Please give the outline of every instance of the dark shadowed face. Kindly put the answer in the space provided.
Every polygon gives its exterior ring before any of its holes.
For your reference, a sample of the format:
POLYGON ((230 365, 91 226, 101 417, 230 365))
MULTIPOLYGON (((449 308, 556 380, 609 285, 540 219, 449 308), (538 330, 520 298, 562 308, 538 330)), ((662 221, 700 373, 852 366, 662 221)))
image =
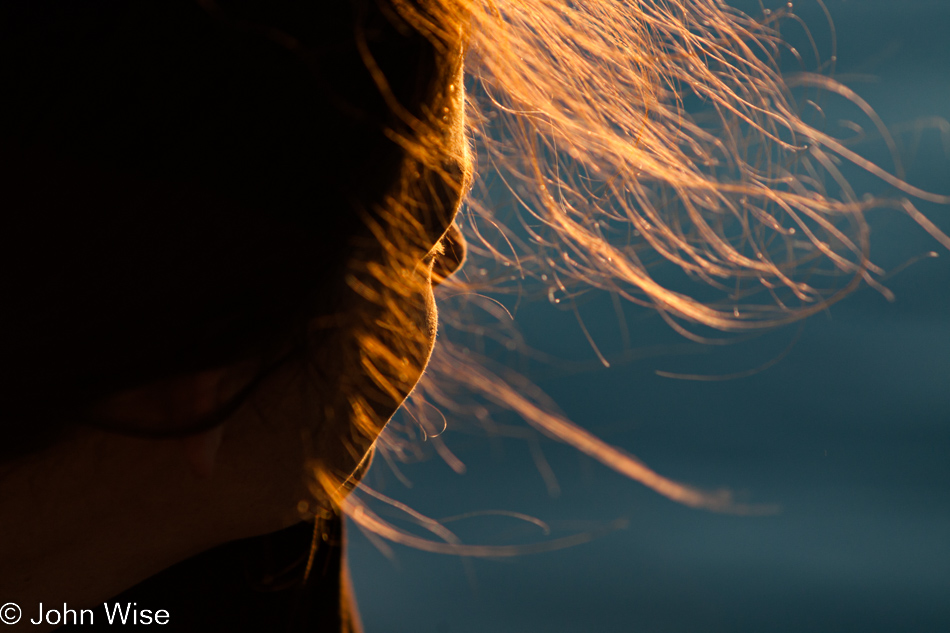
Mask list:
MULTIPOLYGON (((365 275, 353 276, 343 324, 334 326, 332 338, 303 363, 291 363, 268 376, 248 402, 225 421, 214 478, 231 478, 223 483, 233 513, 244 514, 254 534, 271 531, 300 520, 299 508, 326 504, 329 496, 335 504, 366 470, 373 445, 383 427, 419 381, 435 345, 438 319, 433 289, 459 268, 465 256, 465 241, 454 222, 471 170, 465 133, 462 55, 459 49, 451 62, 440 106, 446 169, 458 184, 441 187, 443 192, 420 206, 420 216, 410 233, 413 244, 397 257, 386 256, 385 247, 365 261, 356 262, 365 275)), ((134 390, 113 398, 99 411, 106 419, 147 421, 156 407, 174 398, 186 404, 198 402, 208 411, 237 392, 255 373, 253 362, 203 374, 200 381, 162 391, 134 390)), ((399 231, 381 224, 384 239, 399 231)))
MULTIPOLYGON (((420 205, 420 217, 409 220, 411 244, 394 257, 383 248, 376 257, 355 264, 363 274, 348 274, 352 300, 346 311, 348 321, 330 343, 310 361, 317 369, 316 375, 294 368, 275 374, 256 399, 265 424, 275 435, 272 442, 283 447, 274 450, 283 456, 260 461, 249 454, 245 458, 260 465, 259 478, 275 480, 272 502, 276 516, 287 516, 286 508, 297 508, 301 500, 316 496, 318 505, 330 498, 337 504, 348 489, 358 481, 368 465, 374 443, 383 427, 420 380, 436 342, 438 315, 433 289, 461 266, 465 256, 465 242, 454 221, 472 171, 465 132, 462 52, 459 46, 441 90, 440 107, 445 170, 453 176, 441 192, 420 205), (307 492, 301 489, 307 474, 312 475, 307 492)), ((384 243, 393 234, 406 232, 381 225, 384 243)), ((422 174, 421 179, 431 176, 433 181, 443 182, 441 175, 422 174)), ((246 409, 236 417, 251 415, 254 409, 246 409)), ((255 447, 269 444, 257 439, 255 447)), ((292 513, 286 522, 300 518, 292 513)), ((259 449, 248 446, 248 453, 259 449)))
POLYGON ((354 347, 360 350, 360 367, 355 410, 344 424, 327 424, 333 436, 323 444, 333 446, 322 459, 324 466, 337 477, 347 478, 368 454, 381 429, 409 394, 421 377, 435 344, 438 320, 438 315, 433 289, 458 269, 466 256, 464 239, 454 221, 472 170, 465 132, 462 54, 459 49, 440 93, 448 97, 438 108, 444 115, 445 168, 458 183, 444 187, 447 191, 433 197, 437 207, 424 210, 422 246, 417 248, 418 257, 401 264, 389 259, 394 275, 379 286, 366 292, 357 292, 359 308, 374 316, 371 327, 350 332, 354 347))

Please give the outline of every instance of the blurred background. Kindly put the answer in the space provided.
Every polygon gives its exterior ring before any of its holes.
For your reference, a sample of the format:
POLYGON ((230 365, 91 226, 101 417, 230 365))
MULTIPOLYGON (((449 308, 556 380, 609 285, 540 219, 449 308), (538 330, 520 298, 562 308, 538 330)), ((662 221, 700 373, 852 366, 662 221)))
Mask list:
MULTIPOLYGON (((515 318, 529 345, 562 360, 533 366, 529 375, 573 421, 634 454, 663 475, 706 489, 729 488, 745 502, 781 505, 781 513, 765 516, 721 515, 677 505, 556 442, 492 438, 448 427, 442 438, 467 467, 459 476, 437 457, 398 467, 408 486, 380 459, 367 477, 367 484, 433 518, 496 510, 524 513, 545 522, 551 531, 505 516, 485 514, 447 524, 468 544, 538 543, 580 532, 601 532, 592 542, 556 551, 489 560, 429 554, 396 545, 389 557, 350 524, 349 556, 356 594, 367 633, 573 633, 950 632, 950 255, 911 221, 892 211, 872 213, 872 260, 889 270, 933 250, 939 258, 924 257, 884 282, 897 296, 892 304, 874 289, 864 289, 805 323, 727 346, 697 346, 675 333, 656 315, 629 305, 619 319, 609 296, 588 296, 580 307, 584 322, 613 366, 601 368, 574 315, 543 299, 521 303, 515 318), (726 375, 756 369, 779 357, 798 336, 782 360, 748 377, 723 381, 680 381, 655 372, 726 375), (537 463, 539 449, 557 479, 556 495, 537 463), (624 530, 608 529, 617 518, 628 521, 624 530)), ((864 97, 896 134, 910 183, 935 193, 950 194, 950 126, 937 120, 950 118, 950 3, 945 0, 827 0, 837 36, 836 76, 864 97)), ((831 56, 831 31, 817 1, 796 1, 794 12, 810 27, 825 60, 831 56)), ((868 142, 860 152, 886 168, 894 166, 882 143, 868 142)), ((919 207, 945 231, 950 231, 950 209, 921 203, 919 207)), ((789 22, 782 33, 803 51, 804 31, 789 22)), ((828 104, 828 119, 856 117, 855 110, 828 104)), ((856 187, 880 193, 886 189, 855 174, 856 187)), ((763 14, 758 4, 741 4, 751 15, 763 14)))

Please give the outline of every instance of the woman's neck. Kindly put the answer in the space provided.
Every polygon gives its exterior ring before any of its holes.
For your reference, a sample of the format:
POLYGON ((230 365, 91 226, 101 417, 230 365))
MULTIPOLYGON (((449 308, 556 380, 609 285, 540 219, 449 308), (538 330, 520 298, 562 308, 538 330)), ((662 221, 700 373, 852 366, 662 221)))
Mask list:
POLYGON ((22 622, 38 632, 53 630, 55 625, 36 622, 41 608, 92 608, 171 565, 224 542, 277 530, 300 520, 299 514, 276 509, 294 508, 298 499, 287 499, 265 485, 257 485, 242 468, 246 458, 243 438, 226 436, 213 475, 196 477, 179 440, 143 440, 90 430, 32 457, 10 465, 0 481, 0 506, 4 511, 0 529, 0 595, 3 603, 13 602, 22 609, 22 622), (249 516, 247 508, 258 508, 260 519, 249 516))
MULTIPOLYGON (((182 470, 165 444, 90 432, 13 465, 0 482, 0 503, 4 517, 0 527, 0 595, 21 607, 23 622, 36 617, 41 605, 80 609, 96 605, 145 578, 209 545, 207 535, 183 539, 185 508, 172 509, 168 486, 172 470, 182 470)), ((45 623, 30 630, 41 631, 56 628, 45 623)), ((193 505, 193 500, 179 499, 178 503, 193 505)))

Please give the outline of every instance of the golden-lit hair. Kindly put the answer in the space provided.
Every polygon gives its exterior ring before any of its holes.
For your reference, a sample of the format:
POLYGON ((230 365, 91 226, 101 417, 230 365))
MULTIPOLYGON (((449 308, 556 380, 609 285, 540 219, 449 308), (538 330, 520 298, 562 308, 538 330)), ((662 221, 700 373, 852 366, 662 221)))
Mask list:
MULTIPOLYGON (((887 293, 876 279, 883 271, 870 261, 867 210, 889 206, 904 211, 947 248, 950 240, 914 207, 912 198, 948 205, 950 196, 924 192, 857 154, 848 144, 805 121, 793 87, 835 94, 860 107, 893 149, 888 130, 858 95, 833 79, 816 72, 783 77, 778 64, 782 53, 794 54, 776 28, 792 6, 757 19, 715 0, 425 0, 393 0, 383 4, 429 39, 444 57, 460 41, 465 47, 470 92, 467 104, 468 127, 481 174, 503 179, 518 203, 521 228, 503 226, 483 198, 477 180, 461 220, 476 252, 502 263, 517 276, 544 280, 553 302, 579 284, 606 290, 634 303, 657 309, 669 324, 691 339, 704 340, 695 330, 705 327, 725 332, 760 330, 792 322, 827 308, 865 282, 887 293), (884 198, 856 193, 840 166, 843 161, 866 171, 899 192, 884 198), (666 285, 654 278, 653 265, 664 260, 676 264, 689 283, 666 285), (710 287, 720 290, 722 299, 706 300, 710 287), (686 105, 687 100, 704 105, 698 114, 686 105)), ((572 445, 601 462, 675 500, 691 506, 742 513, 770 510, 735 503, 727 492, 707 493, 672 481, 556 414, 544 396, 524 383, 516 385, 450 345, 440 345, 409 409, 414 416, 425 415, 424 399, 447 410, 457 407, 444 384, 448 378, 459 379, 485 400, 516 412, 541 433, 572 445)), ((461 549, 442 528, 415 517, 447 544, 431 544, 384 522, 357 499, 348 501, 356 523, 394 540, 429 549, 476 555, 507 555, 504 548, 461 549)), ((437 107, 430 118, 411 124, 420 136, 399 138, 413 160, 459 187, 465 180, 444 172, 445 154, 431 140, 441 112, 437 107)), ((375 367, 402 361, 390 348, 370 343, 364 346, 364 361, 375 367)), ((383 453, 399 453, 404 447, 388 433, 377 445, 383 453)), ((448 282, 456 290, 478 290, 477 280, 448 282)), ((438 450, 457 471, 462 467, 443 444, 436 442, 438 450)), ((408 252, 395 243, 390 253, 408 252)))

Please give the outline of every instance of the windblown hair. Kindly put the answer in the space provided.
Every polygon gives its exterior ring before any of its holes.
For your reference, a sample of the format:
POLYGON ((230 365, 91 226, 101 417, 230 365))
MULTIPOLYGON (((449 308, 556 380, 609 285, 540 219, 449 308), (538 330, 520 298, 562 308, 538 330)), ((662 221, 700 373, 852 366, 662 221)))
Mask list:
MULTIPOLYGON (((758 20, 717 0, 576 0, 431 0, 424 2, 393 0, 394 10, 439 47, 460 33, 467 50, 469 131, 478 156, 478 177, 505 182, 520 211, 503 223, 486 200, 490 187, 476 184, 462 221, 476 257, 505 265, 502 277, 448 281, 453 293, 480 290, 511 279, 544 283, 551 302, 570 301, 576 287, 594 287, 658 311, 671 326, 693 340, 707 340, 695 330, 756 331, 793 322, 825 309, 865 283, 891 296, 877 279, 883 271, 871 262, 867 211, 892 207, 908 214, 947 249, 950 239, 916 209, 911 199, 950 205, 950 196, 922 191, 859 155, 847 142, 806 121, 803 112, 821 92, 842 97, 860 108, 896 155, 889 131, 857 93, 818 71, 782 76, 781 58, 799 56, 780 36, 778 26, 792 15, 791 4, 758 20), (898 195, 874 196, 855 191, 840 165, 846 161, 895 189, 898 195), (671 285, 658 281, 651 270, 666 260, 686 274, 671 285)), ((433 404, 446 411, 463 411, 446 386, 454 378, 491 403, 515 412, 542 434, 567 443, 616 470, 683 504, 728 512, 769 512, 771 507, 737 504, 727 491, 705 492, 664 478, 621 449, 608 445, 558 414, 551 401, 516 373, 495 373, 473 355, 442 342, 408 408, 431 437, 440 427, 427 421, 433 404)), ((358 523, 389 538, 428 550, 488 556, 512 555, 521 548, 462 547, 447 530, 420 516, 414 519, 446 543, 424 540, 390 525, 355 498, 349 502, 358 523)), ((397 454, 406 448, 391 434, 384 434, 379 448, 397 454)), ((436 449, 456 471, 464 467, 436 437, 436 449)), ((409 145, 421 163, 427 162, 426 147, 409 145)), ((483 406, 467 410, 480 418, 486 414, 483 406)))
MULTIPOLYGON (((507 264, 520 278, 544 281, 553 302, 583 283, 659 311, 673 327, 693 338, 696 325, 736 332, 778 326, 822 310, 864 282, 877 286, 864 214, 873 207, 899 206, 949 248, 950 242, 905 198, 864 198, 852 189, 837 163, 848 160, 911 197, 945 204, 950 198, 922 192, 857 155, 843 142, 805 122, 790 87, 807 86, 842 95, 873 115, 856 94, 827 77, 811 73, 784 80, 778 65, 784 45, 775 26, 782 12, 759 21, 716 0, 357 0, 333 4, 299 0, 101 0, 83 3, 35 0, 0 13, 2 82, 17 89, 1 119, 6 203, 5 294, 18 309, 6 314, 2 406, 11 413, 6 457, 56 440, 55 421, 72 419, 150 435, 192 433, 217 423, 252 393, 255 381, 213 415, 186 428, 144 427, 91 417, 95 403, 125 389, 251 358, 260 360, 259 379, 294 351, 304 371, 328 385, 319 417, 349 422, 343 449, 356 452, 376 439, 391 408, 416 382, 427 342, 398 299, 419 293, 428 280, 417 270, 445 229, 456 199, 472 185, 471 150, 483 177, 489 170, 507 182, 519 203, 518 226, 503 226, 474 186, 460 222, 471 238, 474 254, 507 264), (651 267, 664 259, 725 298, 711 301, 656 280, 651 267), (449 113, 466 106, 471 148, 448 139, 449 113), (849 280, 824 289, 810 280, 830 271, 849 280), (50 219, 28 212, 41 199, 45 209, 66 209, 50 219), (454 80, 464 50, 468 80, 454 80), (28 156, 43 168, 14 170, 28 156), (705 104, 702 114, 691 114, 688 103, 705 104)), ((451 374, 497 405, 513 409, 533 426, 683 504, 747 512, 724 494, 708 494, 671 481, 557 415, 543 396, 444 345, 414 396, 451 406, 441 381, 451 374)), ((381 534, 436 551, 461 551, 441 529, 442 544, 419 539, 388 525, 355 498, 349 507, 357 523, 381 534)), ((314 462, 313 492, 343 504, 347 474, 314 462)), ((401 448, 386 435, 377 447, 385 454, 401 448)), ((474 548, 467 555, 504 555, 508 550, 474 548)), ((333 441, 315 428, 313 443, 333 441)))
POLYGON ((775 27, 792 9, 770 13, 761 22, 717 0, 660 0, 648 2, 532 0, 513 2, 447 0, 423 3, 393 2, 408 22, 442 40, 458 28, 465 33, 476 92, 470 103, 471 130, 488 163, 518 181, 524 211, 532 222, 530 250, 547 249, 557 253, 546 266, 561 277, 603 288, 682 320, 726 331, 772 327, 815 313, 853 289, 854 283, 828 291, 800 279, 803 272, 814 277, 817 258, 857 282, 871 282, 879 269, 868 261, 868 231, 863 215, 870 208, 895 205, 907 211, 947 247, 950 242, 906 200, 859 197, 836 167, 841 159, 852 162, 912 197, 947 205, 950 197, 923 192, 861 157, 839 140, 805 122, 791 87, 808 85, 845 96, 865 111, 889 141, 889 133, 863 101, 847 87, 819 74, 798 73, 787 82, 779 71, 780 54, 792 55, 775 27), (647 260, 655 255, 674 263, 690 276, 730 293, 737 279, 771 291, 767 303, 726 309, 665 288, 652 279, 647 260), (685 101, 707 104, 700 114, 690 113, 685 101))

